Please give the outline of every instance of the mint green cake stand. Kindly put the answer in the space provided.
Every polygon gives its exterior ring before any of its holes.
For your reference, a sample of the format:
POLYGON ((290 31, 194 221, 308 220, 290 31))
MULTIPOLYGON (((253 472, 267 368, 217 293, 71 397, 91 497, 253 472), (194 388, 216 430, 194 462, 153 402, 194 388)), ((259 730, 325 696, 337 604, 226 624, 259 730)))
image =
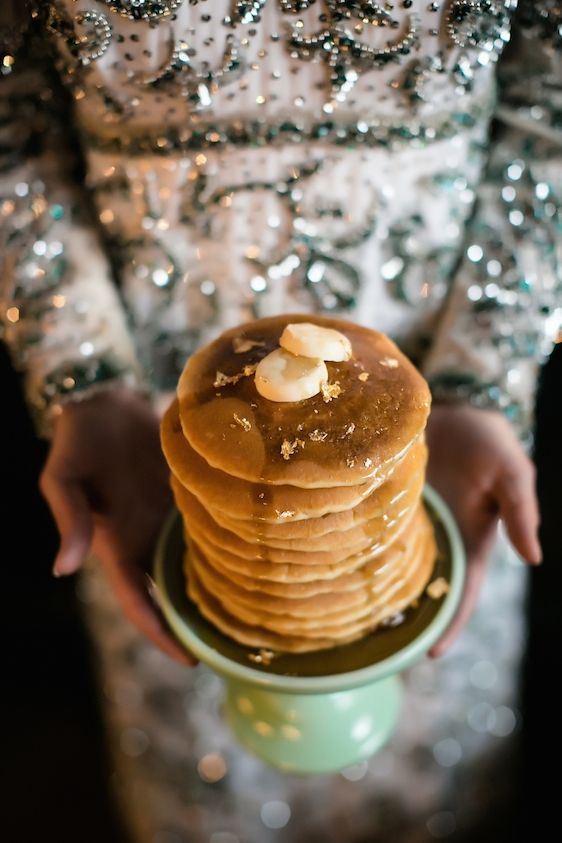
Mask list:
POLYGON ((435 526, 438 552, 433 578, 444 577, 450 586, 447 594, 436 600, 423 595, 417 607, 408 610, 402 623, 380 629, 358 642, 315 653, 277 655, 267 664, 254 662, 260 651, 238 644, 221 633, 203 617, 187 596, 183 566, 184 546, 181 521, 177 511, 169 519, 160 537, 155 558, 155 578, 158 598, 164 615, 179 641, 199 659, 223 677, 226 687, 224 714, 238 740, 244 747, 272 765, 292 773, 330 773, 357 763, 375 753, 391 736, 399 715, 401 691, 399 674, 424 656, 449 624, 459 603, 464 581, 465 557, 461 538, 450 511, 434 490, 426 486, 423 500, 435 526))

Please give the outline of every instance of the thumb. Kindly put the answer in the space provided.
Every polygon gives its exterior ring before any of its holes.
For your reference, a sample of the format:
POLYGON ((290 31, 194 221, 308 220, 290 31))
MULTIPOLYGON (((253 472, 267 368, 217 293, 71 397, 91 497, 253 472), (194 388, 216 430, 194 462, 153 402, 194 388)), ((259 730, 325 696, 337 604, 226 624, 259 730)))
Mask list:
POLYGON ((89 551, 92 538, 92 517, 88 500, 82 486, 77 482, 66 479, 47 471, 41 477, 40 488, 50 508, 60 535, 60 546, 53 567, 53 575, 58 576, 72 574, 81 567, 89 551))
POLYGON ((431 657, 440 657, 447 651, 463 629, 471 617, 476 607, 485 576, 488 557, 493 546, 495 538, 497 522, 494 518, 487 530, 480 536, 478 542, 471 542, 465 541, 467 561, 463 594, 456 613, 452 621, 441 637, 428 652, 431 657))
POLYGON ((479 556, 467 561, 467 570, 464 593, 454 619, 438 641, 430 648, 429 655, 434 658, 440 657, 447 651, 458 636, 470 618, 475 608, 485 574, 486 566, 486 560, 484 556, 479 556))
POLYGON ((180 663, 187 665, 195 665, 198 661, 180 645, 168 628, 159 607, 159 599, 152 580, 145 572, 148 566, 144 564, 140 555, 131 555, 131 549, 123 546, 106 524, 98 522, 94 544, 94 552, 97 559, 101 562, 115 595, 124 613, 137 628, 163 651, 180 663))

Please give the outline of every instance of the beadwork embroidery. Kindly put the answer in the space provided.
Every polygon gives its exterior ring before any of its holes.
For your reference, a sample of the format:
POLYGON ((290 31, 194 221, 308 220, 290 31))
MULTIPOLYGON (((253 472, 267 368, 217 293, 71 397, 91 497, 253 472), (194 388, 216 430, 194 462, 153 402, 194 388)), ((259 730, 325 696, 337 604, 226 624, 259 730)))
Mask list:
POLYGON ((82 64, 86 65, 104 55, 111 41, 112 30, 107 18, 104 14, 94 11, 88 10, 77 14, 74 19, 77 29, 77 34, 76 43, 82 64), (79 34, 81 26, 84 31, 82 35, 79 34))
POLYGON ((175 9, 180 6, 183 0, 103 0, 108 7, 114 12, 130 20, 154 20, 163 17, 169 17, 175 9))
POLYGON ((171 58, 154 74, 133 76, 132 81, 146 87, 165 91, 171 94, 185 96, 198 110, 212 105, 212 95, 220 86, 233 81, 239 77, 244 68, 244 63, 240 57, 239 42, 230 35, 225 48, 221 66, 215 69, 199 67, 195 67, 192 61, 192 50, 187 42, 181 41, 171 45, 171 58))
MULTIPOLYGON (((322 161, 292 166, 290 173, 274 182, 258 181, 222 187, 203 200, 206 183, 205 175, 198 172, 191 192, 182 208, 182 221, 195 227, 206 237, 216 240, 220 240, 220 233, 213 229, 212 209, 220 206, 226 200, 231 203, 233 195, 258 190, 274 194, 284 208, 289 225, 286 241, 278 248, 276 253, 265 257, 247 255, 246 260, 254 267, 257 274, 253 280, 252 290, 261 294, 267 291, 270 284, 281 278, 288 278, 293 292, 304 289, 311 295, 316 306, 324 310, 346 309, 354 305, 362 277, 355 266, 342 256, 345 249, 357 246, 373 233, 375 221, 374 200, 363 224, 341 236, 330 236, 316 224, 323 215, 342 217, 344 212, 336 206, 324 210, 318 209, 316 221, 302 214, 303 184, 322 169, 322 161)), ((260 315, 258 305, 254 315, 260 315)))
POLYGON ((452 41, 459 47, 473 46, 491 52, 495 50, 500 52, 509 37, 509 10, 515 7, 515 0, 502 0, 498 2, 494 0, 453 0, 447 11, 445 19, 447 32, 452 41))
MULTIPOLYGON (((304 59, 316 58, 327 63, 330 72, 331 100, 337 102, 342 102, 358 80, 361 73, 374 68, 379 68, 408 54, 417 42, 419 26, 418 19, 413 15, 407 18, 405 33, 378 50, 355 38, 350 30, 339 25, 339 21, 355 18, 380 27, 388 27, 397 23, 375 3, 341 0, 325 0, 327 9, 326 16, 326 27, 316 34, 302 34, 296 26, 292 27, 289 45, 298 57, 304 59)), ((332 110, 334 102, 325 105, 324 110, 332 110)))

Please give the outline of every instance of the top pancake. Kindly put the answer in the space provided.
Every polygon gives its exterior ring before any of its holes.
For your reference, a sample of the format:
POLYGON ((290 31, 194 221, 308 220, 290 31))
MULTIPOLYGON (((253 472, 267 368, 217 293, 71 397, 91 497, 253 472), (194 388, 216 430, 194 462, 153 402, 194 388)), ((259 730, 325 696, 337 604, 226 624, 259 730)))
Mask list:
POLYGON ((257 320, 228 331, 193 355, 182 373, 177 390, 181 426, 190 445, 214 468, 254 483, 283 484, 306 488, 329 488, 362 484, 388 468, 424 429, 430 409, 430 394, 426 382, 410 362, 385 335, 349 322, 325 317, 298 314, 257 320), (338 330, 350 338, 353 354, 351 361, 327 364, 330 384, 339 383, 342 393, 327 403, 322 394, 298 402, 276 402, 263 398, 256 390, 253 374, 243 375, 245 367, 252 367, 279 344, 280 335, 287 324, 307 321, 338 330), (250 340, 257 344, 242 353, 235 353, 233 341, 250 340), (218 372, 229 377, 241 375, 235 382, 214 386, 221 381, 218 372), (281 450, 284 442, 295 447, 286 460, 281 450), (361 373, 368 373, 368 378, 360 380, 361 373))

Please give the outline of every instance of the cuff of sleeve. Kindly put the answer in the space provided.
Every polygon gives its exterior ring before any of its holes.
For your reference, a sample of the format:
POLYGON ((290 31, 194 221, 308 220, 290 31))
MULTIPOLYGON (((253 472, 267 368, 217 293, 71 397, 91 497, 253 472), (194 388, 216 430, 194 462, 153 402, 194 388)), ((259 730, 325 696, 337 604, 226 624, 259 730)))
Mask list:
POLYGON ((149 391, 138 370, 124 364, 109 355, 92 358, 86 362, 70 361, 47 375, 40 384, 27 384, 28 399, 38 435, 49 440, 52 435, 53 425, 65 404, 87 400, 93 395, 105 390, 123 388, 143 393, 149 396, 149 391))
POLYGON ((500 384, 481 380, 476 375, 449 371, 444 371, 430 376, 428 380, 434 403, 467 403, 479 409, 494 410, 503 413, 513 425, 524 444, 530 445, 532 441, 533 416, 532 409, 529 405, 517 400, 513 394, 503 389, 500 384))

